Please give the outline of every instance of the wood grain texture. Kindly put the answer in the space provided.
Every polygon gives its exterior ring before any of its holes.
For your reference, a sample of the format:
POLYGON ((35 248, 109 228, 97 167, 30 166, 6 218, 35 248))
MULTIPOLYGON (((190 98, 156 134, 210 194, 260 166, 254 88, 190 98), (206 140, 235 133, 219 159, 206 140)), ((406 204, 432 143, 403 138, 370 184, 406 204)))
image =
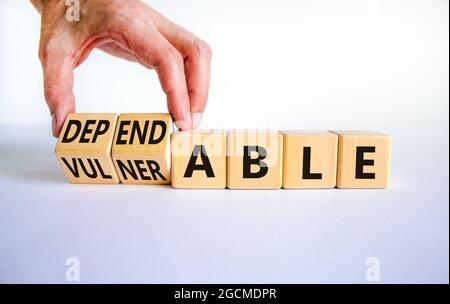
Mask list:
POLYGON ((121 182, 125 184, 170 184, 171 179, 170 170, 170 136, 172 132, 172 122, 170 114, 166 113, 156 114, 121 114, 118 120, 112 150, 112 158, 121 182))
POLYGON ((337 156, 338 144, 338 135, 324 131, 301 131, 293 130, 291 131, 281 131, 284 138, 283 155, 283 188, 288 189, 317 188, 334 188, 336 184, 337 156))
POLYGON ((226 186, 226 132, 221 130, 202 130, 198 131, 174 132, 171 138, 172 174, 172 187, 177 188, 183 188, 224 189, 226 186))
POLYGON ((283 135, 276 131, 242 130, 230 130, 227 134, 227 187, 230 189, 280 189, 282 185, 282 168, 283 146, 283 135))
POLYGON ((115 184, 119 182, 111 157, 111 150, 117 118, 117 114, 73 113, 68 115, 61 131, 55 150, 56 155, 67 177, 71 183, 82 184, 115 184))
POLYGON ((390 171, 391 149, 391 139, 389 135, 368 131, 333 131, 339 137, 338 153, 337 188, 388 188, 390 171))

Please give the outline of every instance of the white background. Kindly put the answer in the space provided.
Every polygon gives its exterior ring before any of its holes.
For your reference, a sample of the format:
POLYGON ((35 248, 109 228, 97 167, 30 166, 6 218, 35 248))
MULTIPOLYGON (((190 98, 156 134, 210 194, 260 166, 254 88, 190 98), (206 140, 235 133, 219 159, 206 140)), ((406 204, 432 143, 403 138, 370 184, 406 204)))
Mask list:
MULTIPOLYGON (((55 140, 50 135, 48 111, 42 97, 40 64, 37 59, 39 17, 28 1, 0 0, 0 283, 49 282, 66 283, 66 258, 77 257, 80 261, 81 283, 101 282, 176 283, 367 283, 365 261, 370 256, 380 260, 381 283, 449 283, 449 135, 448 131, 449 79, 448 1, 190 1, 148 1, 167 16, 191 30, 210 44, 214 50, 211 96, 203 127, 224 128, 255 128, 372 129, 389 133, 393 138, 391 185, 385 190, 322 190, 232 191, 176 190, 169 187, 133 186, 72 185, 68 183, 54 155, 55 140)), ((76 93, 79 112, 159 112, 165 110, 165 101, 154 72, 96 51, 76 72, 76 93)))
POLYGON ((388 189, 259 190, 180 190, 165 186, 113 185, 74 185, 68 183, 53 154, 54 142, 45 127, 16 126, 12 133, 10 128, 0 128, 0 256, 0 283, 66 283, 66 258, 75 257, 80 261, 80 283, 379 283, 366 280, 366 258, 376 257, 380 264, 380 283, 449 283, 449 147, 448 130, 420 129, 390 130, 393 140, 391 184, 388 189))
MULTIPOLYGON (((381 130, 386 127, 410 126, 421 127, 448 127, 449 94, 449 2, 445 0, 333 1, 293 1, 283 0, 213 1, 201 0, 179 1, 146 1, 168 17, 192 31, 211 45, 214 53, 210 100, 202 127, 223 128, 303 128, 326 129, 340 128, 381 130)), ((22 123, 49 122, 49 115, 42 96, 42 78, 37 53, 39 34, 39 16, 28 1, 2 0, 0 6, 0 123, 22 123)), ((137 65, 114 58, 96 50, 77 71, 75 92, 79 112, 165 112, 165 100, 154 72, 137 65)))

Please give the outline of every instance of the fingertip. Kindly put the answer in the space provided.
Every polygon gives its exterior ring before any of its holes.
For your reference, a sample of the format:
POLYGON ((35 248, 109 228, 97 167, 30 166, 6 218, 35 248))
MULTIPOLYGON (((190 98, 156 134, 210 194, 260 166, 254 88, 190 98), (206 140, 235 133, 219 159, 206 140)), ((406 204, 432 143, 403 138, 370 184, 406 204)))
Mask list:
POLYGON ((191 123, 187 121, 174 121, 175 126, 179 129, 177 130, 184 131, 189 131, 191 128, 191 123))
POLYGON ((168 110, 172 117, 172 119, 175 125, 179 130, 184 131, 190 130, 192 125, 191 114, 189 110, 189 98, 187 94, 182 92, 181 90, 181 94, 175 94, 167 93, 167 104, 168 110))
POLYGON ((55 138, 58 138, 59 136, 65 120, 65 118, 67 114, 63 115, 59 115, 59 116, 54 113, 53 113, 51 117, 52 117, 52 133, 55 138))
POLYGON ((67 116, 70 113, 74 113, 75 111, 75 104, 74 102, 73 97, 65 101, 67 102, 58 104, 58 107, 51 112, 51 118, 52 122, 51 123, 52 133, 54 137, 58 138, 62 129, 67 116))
POLYGON ((172 113, 172 116, 174 123, 178 130, 183 131, 187 131, 191 129, 192 123, 191 119, 191 115, 188 111, 187 113, 183 113, 183 115, 172 113))
POLYGON ((194 112, 196 113, 191 113, 192 129, 196 129, 200 127, 201 122, 203 114, 202 112, 194 112))
POLYGON ((58 131, 56 115, 53 113, 51 116, 51 125, 52 133, 55 138, 58 138, 59 136, 60 131, 58 131))

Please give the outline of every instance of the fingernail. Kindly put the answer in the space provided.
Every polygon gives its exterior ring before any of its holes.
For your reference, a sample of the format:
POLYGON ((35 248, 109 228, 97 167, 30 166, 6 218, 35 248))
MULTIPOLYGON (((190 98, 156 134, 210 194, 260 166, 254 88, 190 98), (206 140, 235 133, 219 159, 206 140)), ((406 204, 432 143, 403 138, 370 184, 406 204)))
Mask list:
POLYGON ((186 131, 190 129, 190 123, 185 121, 174 121, 175 125, 178 129, 182 131, 186 131))
POLYGON ((57 137, 56 133, 57 123, 56 119, 56 115, 53 113, 51 116, 52 120, 51 124, 52 132, 53 136, 56 137, 57 137))
POLYGON ((182 131, 186 131, 191 129, 192 122, 191 121, 191 113, 189 112, 185 113, 184 112, 183 119, 184 120, 180 120, 174 121, 175 126, 180 130, 182 131))
POLYGON ((201 122, 203 113, 199 112, 195 113, 192 113, 191 116, 192 125, 192 129, 195 129, 199 127, 201 122))

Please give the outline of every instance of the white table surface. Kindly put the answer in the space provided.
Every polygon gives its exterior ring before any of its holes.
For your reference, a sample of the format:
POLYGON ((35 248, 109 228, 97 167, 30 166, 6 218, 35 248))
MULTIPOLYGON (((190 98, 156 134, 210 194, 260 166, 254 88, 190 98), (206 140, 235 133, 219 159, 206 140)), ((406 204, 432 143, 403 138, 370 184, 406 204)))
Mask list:
POLYGON ((2 125, 0 131, 0 283, 46 282, 65 283, 66 259, 71 256, 80 259, 80 283, 286 283, 345 282, 366 283, 366 258, 375 257, 380 261, 380 278, 382 283, 434 282, 449 283, 449 151, 448 130, 391 130, 393 149, 391 187, 385 190, 298 190, 252 191, 218 190, 177 190, 162 186, 88 185, 72 185, 67 182, 53 152, 56 140, 50 137, 48 126, 14 126, 2 125))

